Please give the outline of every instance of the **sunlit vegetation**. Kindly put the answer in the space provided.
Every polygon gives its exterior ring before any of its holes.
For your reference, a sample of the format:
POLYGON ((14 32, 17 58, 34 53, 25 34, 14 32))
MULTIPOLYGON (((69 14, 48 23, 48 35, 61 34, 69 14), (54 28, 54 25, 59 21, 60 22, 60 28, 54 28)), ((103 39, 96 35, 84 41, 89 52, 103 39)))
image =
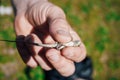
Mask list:
MULTIPOLYGON (((96 80, 120 80, 120 33, 120 0, 48 0, 59 6, 63 9, 66 15, 68 22, 79 35, 84 43, 85 43, 87 50, 87 55, 90 56, 93 62, 94 70, 93 75, 93 79, 96 80)), ((0 42, 0 80, 43 80, 44 76, 43 72, 40 67, 38 67, 34 69, 27 68, 23 62, 22 61, 17 51, 16 47, 14 43, 0 42), (7 74, 3 67, 3 66, 8 67, 10 68, 8 69, 13 69, 6 64, 11 63, 11 64, 15 63, 17 68, 12 70, 8 73, 7 74), (10 52, 11 50, 11 54, 9 54, 10 52), (11 75, 10 73, 11 71, 11 75)), ((1 16, 0 14, 0 39, 7 39, 14 40, 15 38, 15 33, 13 28, 13 24, 14 18, 13 14, 10 16, 6 16, 8 15, 1 16)), ((10 6, 10 1, 8 0, 1 0, 1 4, 0 5, 6 6, 10 6)))

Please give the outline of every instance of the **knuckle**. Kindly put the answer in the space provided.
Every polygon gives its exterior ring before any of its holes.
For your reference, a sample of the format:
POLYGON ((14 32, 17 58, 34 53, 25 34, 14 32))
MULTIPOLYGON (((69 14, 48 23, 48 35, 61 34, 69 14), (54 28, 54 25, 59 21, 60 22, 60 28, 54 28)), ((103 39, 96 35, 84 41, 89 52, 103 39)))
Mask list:
POLYGON ((62 61, 58 63, 57 62, 55 67, 58 72, 63 76, 67 77, 73 74, 75 70, 75 68, 73 62, 71 63, 70 61, 70 63, 64 60, 62 61))
POLYGON ((82 56, 83 55, 79 56, 75 59, 75 62, 81 62, 83 60, 81 58, 82 56))
POLYGON ((57 6, 54 6, 50 8, 51 13, 56 15, 56 13, 60 15, 59 16, 66 18, 64 17, 66 17, 64 12, 61 8, 57 6))
POLYGON ((75 72, 75 67, 67 67, 61 70, 61 75, 67 77, 71 75, 75 72), (62 70, 63 70, 63 71, 62 72, 62 70))
POLYGON ((82 60, 85 59, 85 58, 87 54, 87 52, 84 44, 83 43, 82 52, 81 50, 82 56, 82 60))
POLYGON ((83 46, 84 49, 81 49, 81 51, 80 56, 74 61, 76 62, 80 62, 86 58, 87 53, 85 47, 83 46))
POLYGON ((54 49, 51 49, 47 51, 46 56, 48 60, 52 63, 58 63, 56 62, 60 61, 60 52, 54 49))
POLYGON ((43 68, 42 67, 43 70, 48 71, 52 70, 53 69, 43 68))
POLYGON ((82 60, 84 60, 85 59, 87 54, 86 51, 84 51, 82 56, 82 60))
POLYGON ((36 68, 37 67, 37 63, 33 62, 30 62, 30 61, 26 63, 26 65, 32 68, 36 68))
POLYGON ((35 64, 28 64, 26 65, 32 68, 36 68, 38 66, 35 64))
POLYGON ((77 61, 77 63, 82 61, 81 57, 75 60, 76 63, 77 61))
MULTIPOLYGON (((15 18, 15 24, 17 24, 21 25, 20 24, 23 20, 24 19, 23 15, 17 15, 15 18)), ((15 26, 16 26, 17 25, 15 25, 15 26)))
POLYGON ((69 58, 74 57, 74 48, 72 47, 66 47, 68 48, 64 48, 62 51, 62 53, 65 57, 69 58))
POLYGON ((48 71, 52 70, 52 68, 44 66, 41 65, 40 67, 45 70, 48 71))

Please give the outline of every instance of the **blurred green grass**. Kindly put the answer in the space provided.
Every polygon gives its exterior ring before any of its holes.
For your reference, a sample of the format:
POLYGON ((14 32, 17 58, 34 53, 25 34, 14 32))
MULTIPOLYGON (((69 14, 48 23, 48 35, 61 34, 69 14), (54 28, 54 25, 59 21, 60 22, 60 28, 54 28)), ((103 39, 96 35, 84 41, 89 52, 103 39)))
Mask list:
MULTIPOLYGON (((119 37, 120 29, 120 0, 103 0, 105 1, 99 0, 49 0, 63 9, 66 15, 68 21, 73 28, 79 35, 84 43, 85 43, 87 50, 88 56, 90 56, 93 61, 94 71, 93 76, 94 80, 120 80, 120 35, 119 37)), ((0 66, 1 66, 5 64, 5 63, 19 61, 19 64, 24 66, 18 66, 18 68, 16 72, 15 73, 17 74, 13 74, 9 76, 9 79, 12 80, 18 79, 19 80, 29 80, 29 76, 31 79, 32 80, 42 80, 44 77, 43 73, 39 71, 42 71, 39 67, 35 69, 30 70, 30 76, 26 75, 25 68, 26 70, 26 68, 16 50, 15 45, 16 44, 6 43, 2 42, 1 44, 0 42, 0 66), (4 49, 10 49, 8 48, 13 48, 17 54, 9 55, 4 52, 4 49), (7 59, 6 57, 7 55, 7 59)), ((15 33, 14 35, 13 25, 14 17, 13 15, 9 16, 5 15, 4 16, 0 16, 0 39, 15 39, 15 33)), ((7 80, 5 73, 2 69, 1 71, 2 68, 0 67, 0 80, 7 80)), ((10 0, 1 0, 1 4, 0 5, 9 6, 10 6, 10 0)))

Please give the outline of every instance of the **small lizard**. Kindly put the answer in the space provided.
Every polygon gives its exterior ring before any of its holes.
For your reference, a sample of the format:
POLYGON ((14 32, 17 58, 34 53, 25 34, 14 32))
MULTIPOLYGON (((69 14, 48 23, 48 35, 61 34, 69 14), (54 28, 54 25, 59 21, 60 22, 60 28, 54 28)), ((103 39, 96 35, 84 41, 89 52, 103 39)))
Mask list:
POLYGON ((19 42, 28 44, 33 45, 44 47, 51 48, 57 48, 55 49, 60 50, 66 47, 76 47, 80 46, 81 42, 78 40, 68 42, 64 43, 54 42, 56 43, 49 44, 51 43, 47 44, 38 43, 30 42, 26 42, 22 40, 0 40, 0 41, 13 42, 19 42))

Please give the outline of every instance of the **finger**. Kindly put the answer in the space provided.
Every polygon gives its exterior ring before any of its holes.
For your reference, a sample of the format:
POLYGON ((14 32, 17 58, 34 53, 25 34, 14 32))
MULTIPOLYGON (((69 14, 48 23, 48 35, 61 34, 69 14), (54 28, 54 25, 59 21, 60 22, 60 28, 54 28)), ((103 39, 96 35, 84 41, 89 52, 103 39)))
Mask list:
MULTIPOLYGON (((29 49, 33 55, 35 59, 41 67, 42 68, 46 70, 51 70, 52 69, 50 65, 47 60, 46 58, 45 60, 45 53, 43 49, 43 47, 32 45, 31 46, 30 44, 29 49)), ((42 43, 38 36, 36 34, 33 34, 29 35, 26 39, 26 41, 28 41, 41 44, 42 43)))
MULTIPOLYGON (((65 48, 62 50, 62 54, 67 58, 72 60, 76 62, 79 62, 83 60, 84 58, 85 60, 86 54, 86 49, 83 43, 81 42, 80 46, 78 47, 69 47, 65 48)), ((74 40, 80 40, 81 41, 79 37, 76 32, 72 30, 71 32, 70 32, 74 42, 74 40)))
POLYGON ((50 49, 46 52, 46 56, 47 58, 53 66, 62 76, 67 76, 65 77, 72 75, 74 73, 75 69, 74 63, 70 60, 66 59, 65 57, 61 56, 60 51, 59 51, 55 49, 50 49))
MULTIPOLYGON (((24 43, 18 42, 16 43, 18 51, 24 62, 29 66, 33 68, 37 66, 37 64, 33 57, 32 56, 32 55, 29 51, 27 47, 24 43)), ((24 38, 26 37, 22 36, 18 36, 16 40, 18 41, 21 40, 19 41, 24 41, 24 38)))
POLYGON ((25 14, 19 14, 21 15, 17 15, 15 19, 14 25, 16 34, 17 36, 21 35, 26 36, 32 32, 33 28, 33 27, 27 20, 24 15, 25 14))
MULTIPOLYGON (((24 15, 24 13, 22 14, 20 14, 15 17, 14 28, 15 26, 15 31, 17 36, 17 40, 24 40, 25 37, 29 34, 30 34, 33 28, 31 24, 29 24, 29 23, 26 19, 24 15)), ((18 42, 16 43, 18 51, 23 60, 28 66, 32 67, 36 67, 37 65, 36 61, 34 59, 29 51, 27 47, 24 43, 20 43, 18 42)))
POLYGON ((55 42, 51 35, 50 36, 48 29, 47 31, 48 27, 44 26, 42 26, 46 28, 45 29, 41 29, 41 30, 35 32, 35 33, 41 40, 44 44, 50 43, 51 44, 55 43, 55 42))
POLYGON ((69 29, 70 25, 67 23, 64 12, 58 7, 54 6, 50 8, 49 9, 48 13, 50 13, 46 16, 48 17, 49 29, 51 35, 56 41, 61 42, 69 42, 71 39, 70 32, 69 34, 69 29))

